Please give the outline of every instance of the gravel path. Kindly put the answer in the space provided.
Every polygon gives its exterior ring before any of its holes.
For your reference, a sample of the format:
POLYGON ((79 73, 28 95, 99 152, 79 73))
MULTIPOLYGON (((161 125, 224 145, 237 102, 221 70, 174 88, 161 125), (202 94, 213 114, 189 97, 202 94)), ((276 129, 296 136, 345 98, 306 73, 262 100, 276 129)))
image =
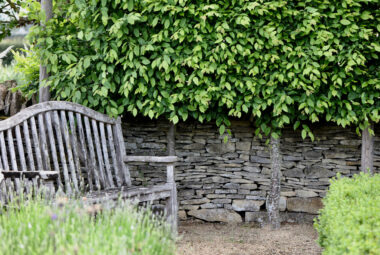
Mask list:
POLYGON ((178 248, 177 250, 179 255, 259 255, 299 255, 317 255, 321 254, 321 250, 316 242, 317 234, 312 225, 303 224, 290 224, 282 225, 281 229, 274 231, 267 227, 260 228, 252 224, 229 225, 213 223, 182 223, 179 232, 181 238, 178 242, 178 248))

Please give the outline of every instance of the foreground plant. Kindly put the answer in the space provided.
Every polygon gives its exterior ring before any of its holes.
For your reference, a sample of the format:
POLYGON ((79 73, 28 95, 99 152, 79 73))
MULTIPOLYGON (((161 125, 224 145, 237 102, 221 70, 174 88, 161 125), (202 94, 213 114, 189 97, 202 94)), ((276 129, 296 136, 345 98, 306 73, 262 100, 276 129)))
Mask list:
POLYGON ((162 223, 148 211, 140 212, 126 203, 112 209, 105 209, 99 205, 88 205, 79 201, 70 201, 66 199, 58 199, 54 205, 43 200, 36 199, 19 203, 14 203, 3 210, 0 216, 0 254, 108 254, 174 254, 175 246, 169 227, 162 223))
POLYGON ((367 174, 355 175, 352 179, 346 178, 336 179, 332 181, 326 197, 323 201, 324 207, 320 212, 318 219, 315 224, 319 237, 318 241, 320 245, 324 250, 323 255, 348 254, 369 254, 371 255, 380 254, 380 175, 378 174, 371 176, 367 174))

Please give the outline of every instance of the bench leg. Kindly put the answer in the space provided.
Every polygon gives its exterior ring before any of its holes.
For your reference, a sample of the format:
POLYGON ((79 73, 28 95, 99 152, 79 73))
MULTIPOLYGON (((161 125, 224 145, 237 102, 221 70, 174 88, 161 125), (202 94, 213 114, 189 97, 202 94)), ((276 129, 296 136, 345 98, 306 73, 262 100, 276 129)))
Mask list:
POLYGON ((168 221, 171 225, 172 230, 175 235, 177 235, 178 228, 177 230, 178 224, 178 213, 177 194, 176 185, 174 182, 172 187, 171 194, 170 198, 167 199, 166 210, 168 221))

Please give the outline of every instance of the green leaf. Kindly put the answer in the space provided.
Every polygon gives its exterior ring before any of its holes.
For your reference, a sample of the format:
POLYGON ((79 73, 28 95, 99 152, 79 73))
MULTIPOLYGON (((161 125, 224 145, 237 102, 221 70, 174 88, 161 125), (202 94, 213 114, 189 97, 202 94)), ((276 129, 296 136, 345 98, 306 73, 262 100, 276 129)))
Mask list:
POLYGON ((226 126, 222 125, 219 127, 219 131, 220 135, 224 134, 225 132, 225 127, 226 126))
POLYGON ((343 19, 339 22, 344 25, 348 25, 352 23, 350 21, 346 19, 343 19))
POLYGON ((177 124, 179 121, 179 119, 177 115, 175 115, 172 119, 173 124, 177 124))

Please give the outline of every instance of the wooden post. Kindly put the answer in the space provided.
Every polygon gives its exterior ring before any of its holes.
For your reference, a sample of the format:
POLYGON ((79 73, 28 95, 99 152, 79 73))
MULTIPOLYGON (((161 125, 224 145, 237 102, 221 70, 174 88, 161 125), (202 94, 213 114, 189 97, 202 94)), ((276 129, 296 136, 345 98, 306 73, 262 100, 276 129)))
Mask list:
POLYGON ((361 162, 361 169, 364 173, 368 173, 373 174, 373 161, 374 141, 374 136, 373 136, 369 133, 369 129, 370 129, 374 130, 374 126, 375 125, 371 124, 362 132, 362 141, 361 162))
MULTIPOLYGON (((166 208, 168 219, 171 224, 173 232, 176 236, 178 229, 177 231, 178 223, 178 217, 177 213, 178 213, 177 191, 176 187, 175 178, 174 164, 169 164, 167 167, 167 182, 171 184, 172 184, 172 189, 170 198, 167 200, 167 204, 166 208)), ((170 124, 170 126, 167 135, 167 147, 168 155, 171 156, 175 156, 175 133, 176 127, 174 124, 170 124)))
POLYGON ((276 139, 272 137, 271 140, 271 159, 272 163, 271 180, 270 192, 267 198, 266 205, 267 210, 268 214, 268 220, 272 227, 272 229, 276 229, 280 228, 280 223, 281 223, 280 219, 279 210, 280 190, 281 186, 281 166, 280 143, 280 139, 278 138, 276 139))
MULTIPOLYGON (((39 95, 39 102, 43 102, 51 100, 50 99, 50 88, 45 86, 46 87, 41 86, 43 81, 48 78, 48 74, 47 71, 46 66, 44 66, 40 65, 40 74, 39 72, 40 77, 39 78, 40 82, 39 95)), ((46 18, 45 22, 52 18, 53 13, 52 10, 52 0, 41 0, 41 6, 42 10, 44 10, 46 17, 46 18)), ((44 23, 40 25, 44 26, 44 23)))

